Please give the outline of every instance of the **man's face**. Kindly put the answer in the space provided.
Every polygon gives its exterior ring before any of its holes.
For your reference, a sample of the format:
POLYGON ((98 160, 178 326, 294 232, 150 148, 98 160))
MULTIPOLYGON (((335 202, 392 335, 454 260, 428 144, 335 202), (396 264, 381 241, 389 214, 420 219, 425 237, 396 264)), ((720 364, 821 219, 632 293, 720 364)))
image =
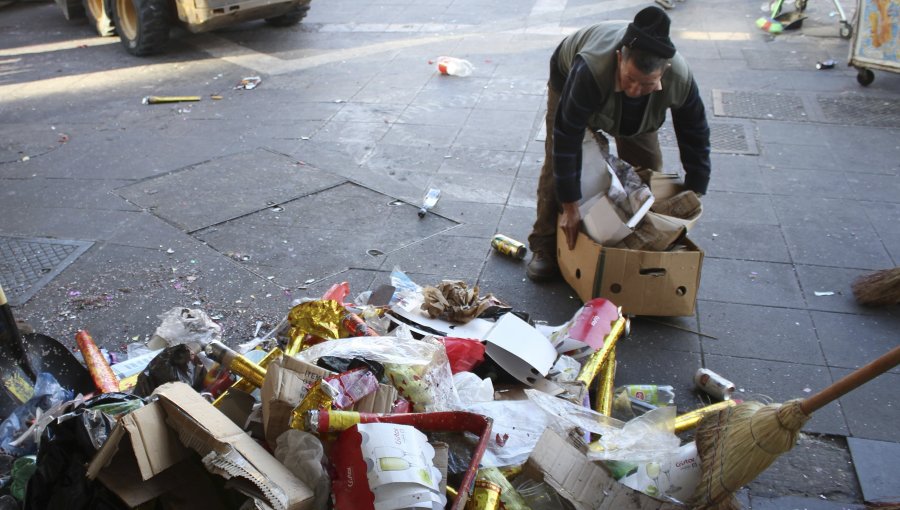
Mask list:
POLYGON ((633 64, 630 59, 624 59, 621 52, 617 51, 618 65, 618 72, 619 86, 626 95, 631 98, 636 98, 644 96, 656 91, 662 90, 661 79, 667 67, 661 69, 648 74, 639 71, 633 64))

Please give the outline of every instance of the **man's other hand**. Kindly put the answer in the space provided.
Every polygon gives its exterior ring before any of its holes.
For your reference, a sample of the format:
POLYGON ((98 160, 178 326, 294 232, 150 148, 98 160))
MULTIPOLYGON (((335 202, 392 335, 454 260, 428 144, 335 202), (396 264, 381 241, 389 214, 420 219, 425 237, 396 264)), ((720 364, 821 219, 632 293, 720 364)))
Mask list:
POLYGON ((577 202, 562 203, 563 212, 560 225, 564 232, 569 250, 574 250, 581 221, 580 213, 577 202))

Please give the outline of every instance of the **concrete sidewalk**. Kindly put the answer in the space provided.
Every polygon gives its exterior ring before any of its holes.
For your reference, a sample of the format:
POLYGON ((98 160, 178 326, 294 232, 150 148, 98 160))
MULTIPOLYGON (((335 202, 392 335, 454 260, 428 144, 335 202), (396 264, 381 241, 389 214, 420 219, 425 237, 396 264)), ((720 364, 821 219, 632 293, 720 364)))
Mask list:
MULTIPOLYGON (((150 337, 163 312, 174 306, 201 307, 221 322, 230 343, 250 338, 258 321, 274 326, 297 297, 318 296, 334 282, 349 281, 354 294, 386 282, 396 266, 422 285, 459 277, 552 325, 568 320, 581 303, 564 282, 536 286, 524 277, 524 264, 493 253, 489 239, 496 231, 524 241, 534 216, 534 196, 544 145, 536 139, 543 121, 549 55, 565 34, 595 21, 630 18, 648 2, 560 0, 315 0, 304 24, 285 30, 252 22, 208 35, 175 32, 167 54, 138 60, 126 54, 116 40, 95 38, 85 22, 67 22, 52 3, 17 3, 0 10, 0 275, 17 315, 40 331, 73 344, 75 329, 86 328, 111 351, 150 337), (432 63, 440 54, 467 58, 477 69, 467 78, 439 76, 432 63), (143 95, 204 95, 199 104, 141 105, 143 95), (443 190, 433 214, 419 220, 415 212, 428 186, 443 190), (263 85, 249 92, 231 89, 242 77, 261 75, 263 85)), ((876 70, 874 83, 864 89, 846 63, 849 49, 829 2, 810 2, 803 28, 774 38, 756 29, 760 3, 687 0, 671 11, 674 41, 694 70, 713 127, 713 174, 702 218, 690 237, 707 252, 695 317, 634 320, 631 336, 619 345, 617 383, 672 384, 680 407, 692 408, 703 402, 692 390, 692 374, 702 365, 729 377, 746 397, 778 402, 809 395, 899 344, 900 309, 862 309, 849 291, 853 277, 900 264, 900 76, 876 70), (815 63, 836 59, 835 69, 817 71, 815 63)), ((745 495, 754 508, 861 508, 865 498, 900 497, 898 480, 877 477, 898 469, 900 369, 896 369, 815 414, 800 444, 753 483, 745 495)), ((660 134, 668 169, 680 168, 674 136, 668 123, 660 134)))

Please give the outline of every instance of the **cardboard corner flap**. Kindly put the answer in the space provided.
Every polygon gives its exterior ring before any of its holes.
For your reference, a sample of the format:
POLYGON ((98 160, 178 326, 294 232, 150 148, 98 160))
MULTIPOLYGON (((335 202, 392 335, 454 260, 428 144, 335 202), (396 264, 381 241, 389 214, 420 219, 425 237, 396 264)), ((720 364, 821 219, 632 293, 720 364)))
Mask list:
POLYGON ((165 409, 169 421, 178 432, 181 442, 202 456, 206 467, 226 477, 237 476, 251 482, 266 498, 275 510, 300 510, 310 507, 313 502, 313 491, 226 416, 209 403, 188 385, 181 383, 168 383, 158 388, 155 392, 165 409))
POLYGON ((545 481, 578 510, 675 510, 684 507, 655 499, 621 484, 611 477, 604 468, 590 460, 564 438, 551 429, 546 429, 526 463, 526 468, 531 472, 539 472, 545 481))

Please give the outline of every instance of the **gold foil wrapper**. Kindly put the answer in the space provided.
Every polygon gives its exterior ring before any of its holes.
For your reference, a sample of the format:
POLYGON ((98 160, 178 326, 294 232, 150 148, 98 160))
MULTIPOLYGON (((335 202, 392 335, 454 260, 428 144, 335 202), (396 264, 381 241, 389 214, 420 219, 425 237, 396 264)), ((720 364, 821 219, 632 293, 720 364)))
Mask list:
POLYGON ((622 335, 626 328, 627 319, 622 316, 620 310, 618 319, 612 323, 611 331, 605 336, 603 346, 590 356, 583 366, 576 380, 584 383, 586 387, 590 387, 594 380, 600 375, 604 363, 615 347, 616 343, 622 335))
POLYGON ((501 490, 500 486, 490 481, 482 479, 475 480, 473 492, 471 496, 466 503, 465 510, 498 510, 501 506, 500 502, 501 490))
POLYGON ((314 383, 304 398, 292 412, 291 427, 300 430, 304 430, 304 417, 308 411, 320 409, 331 409, 333 401, 336 396, 336 390, 327 384, 323 384, 322 379, 314 383))
POLYGON ((725 408, 736 406, 739 401, 731 400, 727 400, 694 410, 676 417, 674 428, 676 433, 684 432, 697 426, 702 419, 709 415, 717 413, 725 408))
POLYGON ((597 396, 596 411, 606 416, 611 416, 614 400, 614 392, 615 390, 614 383, 616 368, 616 354, 614 348, 609 354, 602 368, 598 387, 597 396))
POLYGON ((256 388, 261 388, 265 378, 266 370, 249 359, 241 355, 236 355, 228 365, 228 369, 241 377, 256 388))
POLYGON ((302 338, 307 334, 318 336, 325 339, 336 339, 341 337, 341 319, 346 313, 344 307, 336 301, 330 300, 319 300, 301 303, 293 307, 287 316, 291 326, 289 333, 290 340, 285 355, 292 356, 296 354, 302 349, 302 338))
MULTIPOLYGON (((251 381, 241 376, 230 388, 226 390, 213 401, 213 405, 217 407, 219 406, 221 402, 231 389, 233 389, 250 393, 256 388, 251 381)), ((259 363, 259 367, 266 370, 269 364, 283 355, 283 352, 280 348, 276 347, 269 351, 266 355, 259 363)), ((263 380, 265 377, 263 374, 263 380)))

